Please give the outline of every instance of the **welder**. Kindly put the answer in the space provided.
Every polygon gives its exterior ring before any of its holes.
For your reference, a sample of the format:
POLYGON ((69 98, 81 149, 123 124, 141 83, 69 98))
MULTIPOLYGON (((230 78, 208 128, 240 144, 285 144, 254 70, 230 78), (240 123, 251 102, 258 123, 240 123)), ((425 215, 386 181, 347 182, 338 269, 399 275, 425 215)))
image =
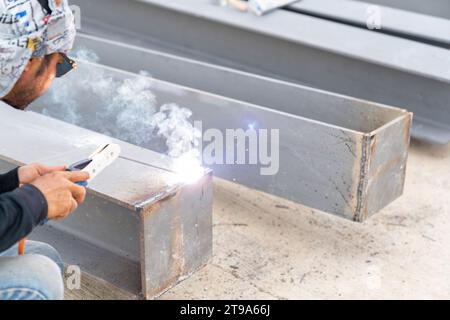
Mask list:
MULTIPOLYGON (((38 164, 33 164, 17 168, 0 176, 0 300, 26 299, 31 300, 55 300, 64 298, 63 273, 64 266, 58 253, 52 246, 38 242, 28 241, 23 257, 18 254, 18 242, 31 233, 33 229, 48 220, 57 220, 65 218, 71 213, 84 201, 86 192, 85 188, 75 183, 88 180, 90 174, 83 172, 67 172, 64 166, 50 167, 38 164)), ((23 110, 32 102, 48 90, 55 78, 62 76, 76 66, 67 55, 72 48, 76 32, 74 17, 66 0, 0 0, 0 108, 14 108, 23 110)), ((33 137, 29 136, 29 144, 33 144, 33 137)), ((23 150, 29 146, 23 145, 23 150)))

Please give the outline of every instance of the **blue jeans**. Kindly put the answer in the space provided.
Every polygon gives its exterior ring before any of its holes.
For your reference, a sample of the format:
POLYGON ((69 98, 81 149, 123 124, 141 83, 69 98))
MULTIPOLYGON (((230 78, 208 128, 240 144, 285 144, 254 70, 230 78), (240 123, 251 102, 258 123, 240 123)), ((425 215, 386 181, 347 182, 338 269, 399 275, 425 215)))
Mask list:
POLYGON ((25 256, 18 256, 18 244, 4 252, 0 253, 0 300, 62 300, 64 296, 63 274, 64 266, 59 254, 54 248, 47 244, 28 240, 26 243, 25 256))

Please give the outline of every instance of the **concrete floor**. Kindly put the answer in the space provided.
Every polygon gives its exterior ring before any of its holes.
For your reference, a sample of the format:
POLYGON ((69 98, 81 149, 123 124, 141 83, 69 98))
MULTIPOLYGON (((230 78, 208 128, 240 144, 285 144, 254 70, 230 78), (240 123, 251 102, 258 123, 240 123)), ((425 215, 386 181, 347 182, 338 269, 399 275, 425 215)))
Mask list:
MULTIPOLYGON (((435 147, 413 142, 409 158, 405 195, 396 201, 363 224, 357 224, 322 213, 282 199, 217 179, 215 183, 214 223, 214 257, 208 266, 161 297, 163 299, 347 299, 355 298, 370 299, 426 299, 450 299, 450 146, 435 147)), ((131 299, 135 297, 118 290, 113 290, 106 284, 84 276, 82 290, 67 292, 67 299, 131 299)))

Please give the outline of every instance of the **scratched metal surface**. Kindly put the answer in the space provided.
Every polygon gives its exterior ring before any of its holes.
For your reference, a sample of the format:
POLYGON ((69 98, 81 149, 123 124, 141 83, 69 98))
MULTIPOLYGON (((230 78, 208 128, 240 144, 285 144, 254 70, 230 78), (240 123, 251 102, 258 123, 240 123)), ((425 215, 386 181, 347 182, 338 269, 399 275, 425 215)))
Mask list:
POLYGON ((162 294, 172 286, 190 275, 205 265, 212 256, 212 216, 211 211, 213 195, 212 182, 212 175, 207 175, 196 184, 183 187, 181 191, 166 201, 162 201, 149 208, 142 211, 143 221, 141 242, 152 244, 145 246, 141 246, 142 254, 142 287, 146 299, 152 299, 162 294))
MULTIPOLYGON (((410 114, 404 110, 386 107, 355 99, 351 99, 304 88, 296 92, 297 110, 291 109, 292 113, 281 112, 150 78, 152 92, 156 95, 159 103, 176 103, 193 111, 193 120, 203 120, 203 129, 214 128, 223 132, 227 129, 248 129, 249 123, 255 123, 258 129, 278 129, 280 133, 280 157, 279 172, 271 176, 264 176, 260 174, 261 165, 240 165, 232 164, 211 166, 215 174, 226 179, 298 202, 317 209, 350 219, 360 220, 361 211, 367 200, 365 190, 363 169, 369 159, 366 152, 367 136, 377 135, 397 121, 410 125, 409 120, 410 114)), ((96 106, 103 102, 87 88, 77 87, 77 77, 83 77, 84 70, 95 70, 95 74, 108 76, 117 80, 137 79, 142 76, 103 66, 90 63, 80 63, 80 69, 61 81, 70 81, 72 87, 79 92, 79 102, 76 108, 82 118, 79 124, 95 131, 104 124, 95 121, 96 106)), ((65 106, 54 104, 48 95, 34 105, 33 109, 39 112, 45 108, 56 117, 60 115, 57 111, 65 106)), ((393 199, 382 194, 392 190, 378 190, 379 194, 375 199, 377 203, 367 210, 372 213, 388 204, 393 199)), ((402 176, 387 175, 389 182, 400 190, 405 182, 402 176)), ((394 156, 405 153, 407 147, 403 145, 401 149, 387 148, 383 151, 394 156)), ((151 141, 140 146, 162 152, 151 141)), ((110 114, 105 123, 110 126, 114 124, 116 114, 110 114)), ((386 138, 395 141, 403 138, 392 135, 386 138)), ((393 197, 398 197, 400 193, 394 192, 393 197)))
POLYGON ((360 188, 360 199, 362 200, 358 208, 355 220, 359 221, 363 221, 383 208, 386 204, 390 203, 403 194, 404 187, 404 183, 394 183, 397 181, 405 181, 409 146, 410 144, 410 134, 412 118, 412 114, 408 114, 403 117, 396 120, 391 125, 376 130, 364 139, 366 145, 363 149, 365 161, 362 163, 360 188))

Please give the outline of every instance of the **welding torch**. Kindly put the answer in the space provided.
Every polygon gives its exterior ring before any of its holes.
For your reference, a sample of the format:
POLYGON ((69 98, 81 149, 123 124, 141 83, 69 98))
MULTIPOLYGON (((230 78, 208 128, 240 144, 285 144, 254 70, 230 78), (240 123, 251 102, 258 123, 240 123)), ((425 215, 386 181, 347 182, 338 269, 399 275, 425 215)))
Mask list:
MULTIPOLYGON (((23 256, 25 254, 25 250, 27 238, 24 238, 20 240, 18 246, 18 254, 19 256, 23 256)), ((81 162, 77 162, 77 163, 67 168, 66 171, 70 172, 77 171, 82 171, 78 169, 77 170, 76 165, 81 165, 81 162)), ((75 184, 85 187, 89 186, 87 181, 81 181, 83 182, 78 182, 75 184)), ((48 218, 47 218, 39 225, 44 225, 48 223, 48 218)))
MULTIPOLYGON (((69 166, 66 170, 68 172, 85 171, 89 173, 89 180, 87 181, 77 182, 76 184, 83 187, 87 187, 89 182, 91 181, 107 167, 113 163, 119 156, 121 152, 120 146, 116 144, 106 144, 99 148, 86 159, 75 163, 69 166)), ((18 254, 21 256, 25 254, 25 248, 26 238, 19 241, 18 250, 18 254)), ((41 223, 41 225, 45 225, 48 221, 48 218, 41 223)))
MULTIPOLYGON (((70 166, 66 169, 66 171, 71 172, 78 171, 82 171, 88 164, 92 162, 92 160, 91 159, 87 159, 82 161, 81 161, 74 164, 70 166)), ((23 238, 23 239, 19 241, 18 248, 18 254, 19 256, 23 256, 25 254, 26 238, 23 238)), ((77 182, 76 184, 80 186, 87 187, 89 182, 85 181, 81 181, 83 182, 77 182)), ((48 223, 48 218, 47 218, 40 224, 44 225, 48 223)))

